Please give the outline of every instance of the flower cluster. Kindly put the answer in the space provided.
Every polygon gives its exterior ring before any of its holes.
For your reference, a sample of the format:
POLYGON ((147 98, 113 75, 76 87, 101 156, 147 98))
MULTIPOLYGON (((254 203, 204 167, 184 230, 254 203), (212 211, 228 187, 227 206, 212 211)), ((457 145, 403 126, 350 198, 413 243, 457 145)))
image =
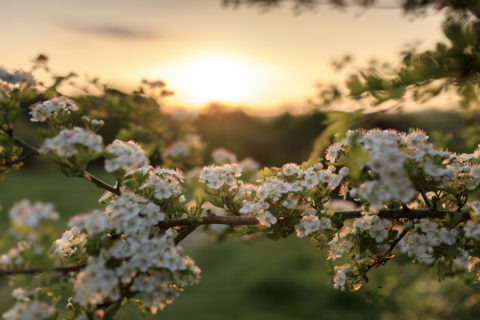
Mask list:
POLYGON ((295 227, 296 232, 298 237, 301 238, 308 236, 313 233, 320 229, 324 229, 324 230, 332 228, 331 220, 325 217, 319 218, 315 215, 311 214, 306 214, 308 215, 303 216, 300 222, 295 227))
POLYGON ((50 253, 54 256, 57 256, 61 258, 66 257, 70 257, 77 253, 85 253, 85 245, 87 241, 87 234, 83 232, 77 227, 73 227, 65 231, 60 238, 54 241, 50 249, 50 253))
POLYGON ((169 199, 173 197, 177 197, 181 195, 183 190, 182 184, 184 180, 184 176, 179 170, 167 169, 159 167, 154 169, 150 167, 146 167, 138 170, 142 172, 147 176, 146 182, 139 189, 149 191, 150 190, 153 194, 154 198, 161 200, 169 199))
POLYGON ((112 227, 110 218, 105 211, 99 210, 94 210, 90 213, 80 214, 75 216, 70 219, 69 223, 69 227, 76 230, 80 230, 82 229, 86 231, 88 235, 93 235, 102 233, 109 229, 113 228, 112 227))
MULTIPOLYGON (((409 202, 417 194, 404 166, 407 155, 403 152, 401 148, 408 139, 403 137, 394 131, 387 130, 383 131, 377 130, 372 130, 359 135, 355 142, 361 145, 368 154, 369 159, 364 164, 375 176, 376 178, 365 182, 350 191, 351 197, 364 199, 372 210, 377 210, 382 207, 386 201, 398 200, 404 203, 409 202)), ((338 146, 349 143, 349 137, 338 146)))
POLYGON ((12 248, 7 252, 1 255, 0 256, 0 267, 4 269, 9 269, 13 267, 17 267, 23 265, 25 261, 25 255, 29 255, 33 254, 34 256, 38 256, 41 252, 42 248, 37 245, 31 241, 18 241, 16 247, 12 248))
POLYGON ((199 148, 202 144, 200 136, 193 134, 188 134, 184 139, 176 141, 169 146, 165 151, 162 158, 167 159, 171 158, 173 159, 181 157, 185 157, 189 156, 192 152, 192 150, 199 148))
POLYGON ((103 303, 108 300, 115 301, 121 298, 118 276, 117 278, 114 270, 110 269, 105 266, 106 260, 103 258, 97 258, 89 257, 86 268, 77 275, 74 287, 74 300, 84 306, 90 304, 94 305, 103 303))
POLYGON ((53 153, 61 157, 70 157, 78 153, 80 147, 86 148, 96 153, 101 153, 103 150, 103 140, 102 136, 94 134, 93 132, 85 130, 79 127, 75 127, 72 129, 62 129, 56 137, 46 139, 39 151, 43 154, 53 153))
POLYGON ((17 202, 13 205, 9 211, 9 217, 13 224, 17 226, 24 226, 32 229, 36 229, 42 221, 55 220, 59 219, 59 214, 51 203, 47 203, 37 202, 33 204, 27 199, 24 199, 17 202))
POLYGON ((353 220, 353 227, 356 232, 360 231, 366 231, 376 242, 380 243, 386 239, 388 235, 388 229, 391 225, 391 222, 389 220, 380 218, 376 215, 366 215, 366 216, 353 220))
POLYGON ((400 250, 417 260, 424 263, 430 264, 435 261, 435 257, 433 256, 434 248, 443 244, 450 246, 456 243, 458 234, 457 229, 448 229, 444 227, 440 227, 440 225, 435 222, 428 219, 420 219, 415 225, 415 229, 409 232, 399 245, 400 245, 400 250))
POLYGON ((348 274, 350 271, 350 266, 348 265, 342 265, 338 266, 334 266, 334 276, 333 280, 334 286, 335 289, 346 290, 344 289, 348 287, 348 274))
POLYGON ((238 165, 234 164, 226 164, 221 166, 214 166, 204 167, 200 174, 200 182, 204 183, 208 188, 215 189, 219 189, 225 186, 229 186, 235 182, 237 178, 241 176, 241 169, 238 165))
POLYGON ((49 305, 43 302, 38 300, 34 300, 30 301, 26 300, 24 301, 19 301, 10 309, 2 315, 5 320, 31 320, 29 319, 43 320, 52 319, 56 313, 56 309, 49 305))
MULTIPOLYGON (((160 207, 147 199, 133 193, 125 192, 120 197, 116 197, 107 207, 105 212, 97 211, 72 218, 69 225, 75 229, 79 229, 89 235, 102 235, 110 244, 102 249, 100 256, 89 258, 86 268, 76 276, 74 288, 74 301, 83 306, 100 304, 106 301, 118 301, 121 297, 120 291, 127 289, 134 293, 141 295, 145 307, 150 308, 152 312, 161 309, 178 295, 184 286, 191 285, 198 281, 200 274, 200 270, 189 256, 184 256, 182 248, 174 244, 175 232, 168 230, 163 234, 158 234, 154 227, 160 222, 164 220, 165 216, 160 207)), ((162 175, 175 175, 176 171, 158 168, 151 175, 158 177, 162 175)))
POLYGON ((221 165, 227 163, 233 163, 237 161, 237 159, 236 155, 223 148, 220 148, 213 150, 212 155, 213 162, 218 165, 221 165))
POLYGON ((0 80, 13 85, 24 82, 30 85, 34 85, 34 80, 33 76, 29 73, 21 70, 16 70, 12 72, 8 71, 2 67, 0 67, 0 80))
POLYGON ((122 169, 125 173, 127 175, 131 174, 141 167, 148 165, 148 160, 143 149, 134 141, 129 141, 125 142, 120 140, 114 140, 112 144, 108 145, 106 148, 107 158, 105 161, 105 170, 108 172, 113 172, 122 169))
POLYGON ((77 111, 78 108, 75 102, 71 99, 62 95, 61 97, 55 97, 46 101, 35 104, 30 107, 31 111, 29 113, 31 116, 31 122, 44 122, 48 119, 56 116, 62 113, 67 114, 72 111, 77 111))

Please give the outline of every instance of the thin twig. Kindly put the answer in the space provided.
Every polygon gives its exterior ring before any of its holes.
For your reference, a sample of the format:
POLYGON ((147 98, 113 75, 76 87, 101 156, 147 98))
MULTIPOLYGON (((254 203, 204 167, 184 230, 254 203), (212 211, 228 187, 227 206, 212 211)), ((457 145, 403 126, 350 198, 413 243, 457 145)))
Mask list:
POLYGON ((189 235, 196 230, 197 226, 193 225, 188 225, 190 226, 186 226, 174 239, 174 243, 177 244, 179 243, 189 235))
POLYGON ((12 161, 7 161, 5 164, 6 167, 10 167, 21 162, 23 162, 27 160, 33 156, 35 156, 35 154, 31 152, 31 153, 28 154, 22 157, 16 159, 12 161))
POLYGON ((426 195, 423 190, 420 190, 420 193, 427 207, 432 208, 432 205, 430 201, 426 195))
MULTIPOLYGON (((116 195, 120 195, 120 190, 114 187, 103 181, 87 171, 81 171, 77 176, 82 178, 93 183, 98 187, 108 191, 116 195)), ((12 136, 16 144, 30 151, 34 155, 38 156, 41 155, 37 148, 26 142, 18 137, 12 136)), ((68 169, 73 169, 67 164, 55 162, 59 165, 68 169)))

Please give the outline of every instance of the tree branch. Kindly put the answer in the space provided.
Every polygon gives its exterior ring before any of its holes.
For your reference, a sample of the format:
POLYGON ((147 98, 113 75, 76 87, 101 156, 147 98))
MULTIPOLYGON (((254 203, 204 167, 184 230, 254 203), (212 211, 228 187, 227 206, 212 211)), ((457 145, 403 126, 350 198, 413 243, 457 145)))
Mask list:
MULTIPOLYGON (((185 226, 190 226, 197 227, 201 225, 217 224, 221 224, 233 226, 254 225, 260 224, 255 216, 219 216, 214 214, 210 214, 200 219, 192 219, 188 218, 172 219, 162 221, 157 225, 161 228, 167 228, 185 226)), ((407 209, 403 208, 399 209, 387 209, 378 211, 378 216, 385 219, 400 219, 404 218, 411 219, 434 218, 443 218, 450 214, 451 215, 462 215, 462 221, 470 219, 469 211, 437 210, 432 208, 424 209, 407 209)), ((333 213, 335 216, 339 216, 345 220, 350 219, 359 218, 363 216, 361 210, 356 210, 352 211, 341 211, 333 213)))
MULTIPOLYGON (((87 171, 83 171, 77 176, 93 183, 98 187, 113 193, 113 194, 120 195, 120 190, 108 184, 87 171)), ((30 151, 32 155, 39 156, 41 155, 37 148, 19 138, 15 136, 11 136, 15 143, 25 149, 30 151)), ((56 162, 57 164, 68 169, 73 169, 65 164, 56 162)))
POLYGON ((196 230, 197 226, 193 225, 188 225, 190 226, 186 226, 184 230, 177 235, 174 239, 174 243, 177 244, 187 237, 189 235, 196 230))

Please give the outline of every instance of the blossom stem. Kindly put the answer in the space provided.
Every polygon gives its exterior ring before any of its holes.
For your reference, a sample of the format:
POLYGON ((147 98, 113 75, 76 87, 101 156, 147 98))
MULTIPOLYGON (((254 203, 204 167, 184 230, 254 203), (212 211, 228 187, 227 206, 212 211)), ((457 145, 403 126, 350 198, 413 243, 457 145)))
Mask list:
MULTIPOLYGON (((93 183, 98 187, 120 196, 120 190, 108 184, 87 171, 83 170, 77 176, 82 178, 93 183)), ((15 136, 11 136, 16 144, 31 152, 32 155, 39 156, 41 155, 37 148, 28 143, 21 139, 15 136)), ((68 169, 73 169, 64 163, 56 163, 68 169)))
POLYGON ((432 208, 432 206, 429 199, 428 198, 423 190, 420 190, 420 193, 427 207, 432 208))

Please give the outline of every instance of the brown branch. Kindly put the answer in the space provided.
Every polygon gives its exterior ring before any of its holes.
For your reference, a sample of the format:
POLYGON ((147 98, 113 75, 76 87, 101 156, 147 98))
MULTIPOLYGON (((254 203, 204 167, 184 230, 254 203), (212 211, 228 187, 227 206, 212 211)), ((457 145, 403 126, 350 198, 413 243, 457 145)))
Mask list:
POLYGON ((385 254, 385 256, 389 255, 400 241, 401 241, 412 228, 413 224, 412 226, 404 228, 403 230, 397 238, 397 239, 394 240, 389 248, 385 254))
POLYGON ((32 268, 24 269, 14 269, 10 270, 0 269, 0 276, 21 275, 19 274, 30 275, 41 273, 52 272, 57 272, 65 274, 66 273, 78 271, 82 269, 87 265, 85 264, 81 264, 77 265, 74 265, 62 267, 59 267, 51 269, 32 268))
POLYGON ((32 153, 30 153, 22 157, 16 159, 12 161, 8 161, 3 164, 7 167, 10 167, 16 164, 23 162, 27 160, 36 154, 32 153))
MULTIPOLYGON (((221 224, 233 226, 252 225, 257 225, 259 222, 255 216, 219 216, 211 213, 200 219, 181 218, 177 219, 170 219, 162 221, 157 225, 161 228, 167 228, 185 226, 192 226, 197 227, 201 225, 217 224, 221 224)), ((462 221, 470 219, 469 211, 438 210, 434 209, 402 209, 387 209, 378 211, 378 216, 385 219, 400 219, 404 218, 411 219, 434 218, 443 218, 450 214, 451 215, 458 214, 462 215, 462 221)), ((356 210, 352 211, 343 211, 335 212, 334 215, 339 216, 346 220, 349 219, 359 218, 363 216, 361 210, 356 210)))
POLYGON ((91 182, 100 188, 108 191, 116 195, 121 195, 120 189, 112 186, 100 179, 96 177, 87 171, 83 171, 77 176, 91 182))
MULTIPOLYGON (((379 211, 378 214, 379 217, 387 219, 399 219, 404 218, 411 219, 434 218, 443 218, 449 214, 461 214, 464 220, 469 220, 469 215, 468 211, 441 210, 433 209, 435 208, 417 209, 410 209, 406 210, 403 208, 399 209, 384 209, 379 211)), ((340 216, 344 219, 349 219, 358 218, 363 216, 361 210, 356 210, 352 211, 347 211, 335 212, 334 215, 340 216)))
POLYGON ((188 225, 190 226, 186 226, 174 239, 174 243, 177 244, 179 243, 189 235, 196 230, 197 226, 193 225, 188 225))
POLYGON ((201 225, 218 224, 223 224, 233 226, 252 225, 256 225, 259 223, 256 217, 252 216, 218 216, 214 214, 210 214, 205 217, 199 220, 186 218, 163 220, 157 225, 162 228, 169 228, 179 226, 192 226, 197 227, 201 225))
MULTIPOLYGON (((93 183, 98 187, 120 196, 120 190, 114 187, 103 181, 87 171, 81 171, 77 176, 93 183)), ((41 156, 39 150, 30 144, 17 137, 12 136, 16 144, 30 151, 32 155, 41 156)), ((73 169, 68 164, 56 162, 59 165, 68 169, 73 169)))
POLYGON ((374 266, 384 265, 393 258, 396 256, 394 255, 390 255, 399 242, 405 237, 408 232, 412 229, 413 225, 412 226, 404 228, 403 230, 398 237, 394 240, 385 254, 383 254, 382 258, 373 262, 372 264, 368 265, 364 275, 365 278, 367 274, 374 266))

